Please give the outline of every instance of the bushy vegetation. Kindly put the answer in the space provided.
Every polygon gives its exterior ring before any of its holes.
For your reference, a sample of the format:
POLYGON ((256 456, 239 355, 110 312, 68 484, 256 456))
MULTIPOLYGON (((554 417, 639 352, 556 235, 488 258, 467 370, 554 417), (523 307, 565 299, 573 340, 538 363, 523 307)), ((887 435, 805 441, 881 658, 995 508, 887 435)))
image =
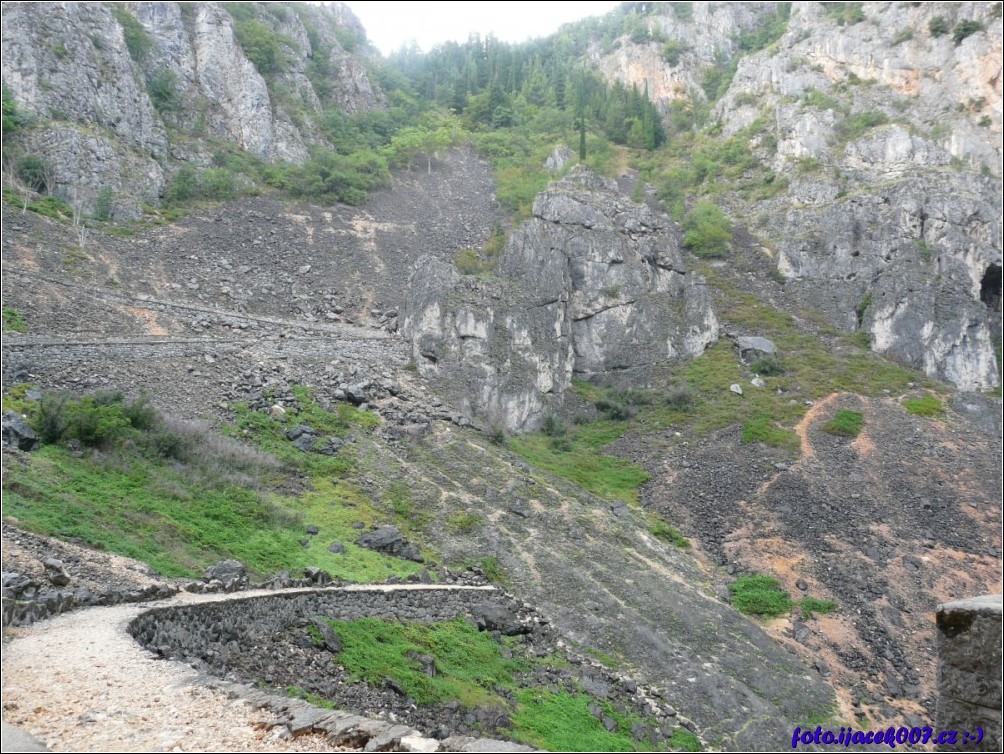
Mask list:
POLYGON ((953 31, 953 40, 958 45, 966 38, 978 32, 985 30, 984 24, 974 20, 963 20, 958 23, 953 31))
POLYGON ((930 34, 934 37, 940 37, 949 32, 949 25, 946 19, 941 16, 935 16, 929 22, 928 27, 930 34))
POLYGON ((824 14, 836 22, 838 26, 853 25, 861 22, 866 19, 861 2, 822 2, 824 14))
POLYGON ((38 193, 45 193, 50 189, 51 172, 49 166, 40 156, 29 154, 22 157, 16 164, 16 175, 28 188, 38 193))
POLYGON ((4 407, 24 412, 45 443, 9 474, 4 483, 4 510, 30 529, 62 538, 77 538, 95 547, 139 559, 166 576, 195 576, 210 563, 229 557, 238 558, 259 574, 315 566, 348 580, 379 581, 391 574, 406 576, 421 567, 416 563, 382 555, 353 544, 358 534, 351 524, 361 521, 366 525, 393 520, 394 495, 382 509, 353 482, 356 462, 351 451, 344 449, 334 456, 298 451, 284 436, 290 422, 307 424, 328 435, 343 435, 351 429, 362 430, 379 420, 372 414, 341 403, 328 410, 318 405, 307 390, 296 388, 297 404, 281 418, 239 407, 235 424, 224 428, 234 439, 222 436, 204 422, 182 422, 157 416, 145 399, 128 399, 117 393, 98 393, 77 398, 43 393, 40 400, 28 399, 22 385, 4 398, 4 407), (305 549, 301 542, 305 522, 318 526, 324 539, 305 549), (294 474, 301 491, 295 498, 279 491, 294 474), (325 546, 332 538, 344 541, 345 554, 329 553, 325 546))
POLYGON ((852 141, 862 136, 871 129, 889 122, 888 116, 880 111, 861 111, 846 116, 838 123, 835 130, 838 138, 845 142, 852 141))
POLYGON ((823 430, 831 434, 853 437, 858 436, 863 428, 864 418, 862 412, 844 409, 839 409, 829 421, 824 425, 823 430))
POLYGON ((245 55, 254 65, 260 74, 267 79, 272 78, 282 73, 288 67, 288 61, 282 48, 284 44, 292 46, 292 41, 282 37, 258 19, 256 4, 249 2, 228 2, 223 4, 234 19, 234 34, 245 55))
POLYGON ((785 369, 783 365, 776 355, 770 354, 765 354, 752 361, 749 366, 751 371, 762 376, 778 376, 785 373, 785 369))
POLYGON ((146 60, 153 45, 152 41, 141 23, 120 3, 108 3, 109 8, 122 29, 124 41, 129 55, 136 63, 141 64, 146 60))
POLYGON ((164 67, 153 73, 147 80, 147 92, 154 107, 163 114, 173 112, 181 105, 181 97, 178 91, 178 77, 171 69, 164 67))
POLYGON ((714 203, 707 201, 700 201, 683 218, 684 246, 695 255, 702 257, 721 257, 727 255, 731 238, 731 224, 720 209, 714 203))

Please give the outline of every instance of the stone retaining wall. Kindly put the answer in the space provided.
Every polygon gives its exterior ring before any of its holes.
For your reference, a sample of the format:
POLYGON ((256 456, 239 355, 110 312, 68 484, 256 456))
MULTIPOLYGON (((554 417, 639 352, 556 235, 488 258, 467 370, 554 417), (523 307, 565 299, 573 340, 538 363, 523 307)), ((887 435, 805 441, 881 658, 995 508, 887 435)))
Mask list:
POLYGON ((227 654, 237 649, 236 645, 258 638, 269 637, 298 621, 318 616, 349 620, 365 617, 427 621, 443 620, 470 614, 473 607, 480 603, 502 598, 501 593, 490 587, 414 587, 364 589, 354 588, 317 590, 240 598, 223 601, 152 609, 132 621, 128 631, 145 647, 163 656, 178 658, 217 658, 223 665, 227 654))
POLYGON ((989 595, 942 604, 937 611, 938 690, 939 696, 936 714, 937 730, 954 730, 958 732, 958 743, 940 748, 954 751, 959 745, 974 751, 1002 751, 1002 606, 1002 595, 989 595), (972 736, 977 726, 983 729, 983 739, 976 745, 962 743, 966 733, 972 736))

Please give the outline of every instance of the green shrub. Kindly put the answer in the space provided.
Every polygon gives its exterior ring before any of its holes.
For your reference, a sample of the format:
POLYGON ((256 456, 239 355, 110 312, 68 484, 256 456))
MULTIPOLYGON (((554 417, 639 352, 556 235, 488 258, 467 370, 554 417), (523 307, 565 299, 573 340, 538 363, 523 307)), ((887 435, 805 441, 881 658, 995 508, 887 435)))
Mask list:
POLYGON ((743 613, 776 617, 788 612, 792 606, 791 598, 774 577, 763 574, 746 574, 739 577, 727 587, 732 595, 732 606, 743 613))
POLYGON ((728 245, 731 238, 731 226, 724 214, 716 205, 708 201, 700 201, 684 216, 683 227, 685 232, 684 246, 697 256, 709 258, 726 256, 728 250, 728 245))
POLYGON ((565 424, 553 414, 549 414, 542 423, 540 431, 549 437, 561 437, 565 435, 567 431, 565 424))
POLYGON ((852 410, 839 409, 830 421, 825 424, 823 428, 827 433, 838 435, 856 437, 860 432, 863 426, 863 413, 852 410))
POLYGON ((132 432, 150 431, 157 421, 157 414, 145 396, 128 402, 120 392, 100 391, 76 400, 62 394, 44 393, 33 410, 30 419, 42 442, 46 444, 54 444, 70 440, 77 440, 83 445, 91 447, 108 447, 123 439, 132 432))
POLYGON ((208 168, 197 170, 189 165, 185 165, 177 173, 165 190, 165 202, 171 205, 178 205, 195 200, 224 201, 235 198, 239 194, 237 178, 228 168, 208 168))
POLYGON ((178 108, 181 103, 181 99, 178 90, 178 78, 172 69, 164 67, 155 72, 148 80, 146 88, 152 104, 159 112, 164 113, 170 112, 178 108))
POLYGON ((390 176, 386 160, 382 156, 371 150, 364 150, 346 155, 327 150, 317 150, 308 162, 292 173, 290 190, 295 195, 321 201, 340 202, 356 205, 364 201, 369 191, 388 184, 390 176))
POLYGON ((674 410, 687 410, 694 404, 695 400, 694 394, 690 387, 684 382, 677 382, 670 385, 667 389, 663 398, 667 407, 674 410))
POLYGON ((472 532, 483 521, 482 517, 474 513, 466 511, 457 511, 446 519, 446 528, 450 533, 457 534, 464 534, 472 532))
POLYGON ((613 421, 625 421, 629 419, 634 415, 634 411, 630 407, 618 402, 601 399, 594 402, 594 405, 598 411, 602 413, 609 419, 613 421))
POLYGON ((105 186, 99 192, 95 200, 93 217, 97 220, 104 222, 112 219, 113 209, 114 192, 111 187, 105 186))
POLYGON ((862 136, 871 129, 889 122, 888 116, 880 111, 863 111, 849 115, 839 122, 835 130, 839 138, 845 142, 852 141, 862 136))
POLYGON ((461 274, 468 275, 480 275, 491 271, 493 267, 490 263, 485 260, 481 259, 476 250, 471 248, 458 249, 453 258, 454 265, 461 274))
POLYGON ((800 609, 803 618, 807 619, 811 617, 816 613, 827 613, 834 612, 837 608, 837 604, 830 600, 826 600, 810 597, 804 597, 793 604, 800 609))
POLYGON ((17 132, 27 126, 30 121, 29 116, 22 110, 20 110, 11 92, 5 85, 0 90, 2 93, 2 120, 0 120, 0 127, 4 141, 17 132))
POLYGON ((917 398, 907 399, 903 401, 903 405, 907 411, 911 414, 922 416, 941 416, 946 412, 942 401, 935 396, 929 393, 917 398))
POLYGON ((754 360, 750 365, 750 369, 754 372, 762 376, 778 376, 785 373, 785 368, 778 358, 772 354, 766 354, 754 360))
POLYGON ((891 45, 896 46, 912 39, 913 37, 913 31, 909 28, 905 28, 898 31, 893 38, 891 45))
POLYGON ((872 293, 869 289, 864 295, 855 308, 858 326, 860 328, 863 323, 864 316, 867 310, 871 306, 872 300, 872 293))
POLYGON ((647 528, 650 534, 679 548, 686 549, 691 546, 689 539, 680 532, 680 531, 660 520, 657 520, 647 528))
POLYGON ((142 24, 119 3, 113 3, 111 7, 111 12, 122 28, 123 36, 130 57, 137 63, 144 62, 152 48, 153 43, 142 24))
POLYGON ((48 164, 40 157, 36 155, 31 154, 23 156, 18 162, 15 171, 18 178, 33 191, 43 194, 49 190, 50 172, 48 164))
POLYGON ((957 24, 953 32, 953 40, 958 46, 965 38, 985 29, 985 27, 982 23, 972 20, 964 20, 957 24))
MULTIPOLYGON (((234 26, 234 34, 243 52, 263 77, 272 78, 282 73, 289 64, 281 48, 279 36, 267 26, 254 18, 235 19, 234 26)), ((227 4, 228 9, 237 4, 227 4)))
POLYGON ((930 34, 934 37, 940 37, 949 32, 949 26, 947 20, 941 16, 936 16, 929 21, 928 27, 930 34))
POLYGON ((825 2, 820 4, 822 5, 826 16, 832 19, 840 26, 856 24, 865 20, 865 16, 861 2, 825 2))
POLYGON ((665 43, 662 49, 662 56, 665 62, 674 67, 678 65, 682 54, 689 49, 689 46, 679 40, 671 39, 665 43))
POLYGON ((673 15, 677 20, 685 22, 693 19, 693 2, 670 2, 669 5, 673 15))

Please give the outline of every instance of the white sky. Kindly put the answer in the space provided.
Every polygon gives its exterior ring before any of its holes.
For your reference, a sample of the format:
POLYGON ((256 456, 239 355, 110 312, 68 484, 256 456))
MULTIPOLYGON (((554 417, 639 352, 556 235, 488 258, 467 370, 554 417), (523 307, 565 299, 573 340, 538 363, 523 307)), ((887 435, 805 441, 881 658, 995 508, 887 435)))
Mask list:
POLYGON ((610 1, 546 2, 385 2, 369 0, 349 0, 345 2, 359 18, 367 32, 367 38, 386 56, 414 39, 424 52, 445 41, 465 42, 470 33, 492 34, 501 40, 515 42, 549 35, 565 23, 594 15, 603 15, 620 4, 610 1))

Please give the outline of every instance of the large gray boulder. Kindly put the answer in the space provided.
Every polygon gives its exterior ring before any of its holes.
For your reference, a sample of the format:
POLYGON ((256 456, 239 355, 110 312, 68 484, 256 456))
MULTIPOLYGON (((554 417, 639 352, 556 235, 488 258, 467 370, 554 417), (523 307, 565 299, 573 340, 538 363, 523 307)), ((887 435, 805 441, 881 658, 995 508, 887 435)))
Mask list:
POLYGON ((416 546, 407 540, 397 528, 391 525, 385 525, 363 534, 356 540, 356 544, 385 554, 420 562, 424 560, 416 546))
POLYGON ((23 417, 15 411, 8 410, 3 412, 2 419, 2 441, 4 445, 12 446, 24 451, 30 451, 36 448, 39 443, 38 436, 23 417))
POLYGON ((247 581, 247 572, 245 566, 241 561, 233 559, 228 559, 209 566, 204 573, 204 581, 208 582, 216 580, 222 583, 225 588, 232 587, 247 581))

